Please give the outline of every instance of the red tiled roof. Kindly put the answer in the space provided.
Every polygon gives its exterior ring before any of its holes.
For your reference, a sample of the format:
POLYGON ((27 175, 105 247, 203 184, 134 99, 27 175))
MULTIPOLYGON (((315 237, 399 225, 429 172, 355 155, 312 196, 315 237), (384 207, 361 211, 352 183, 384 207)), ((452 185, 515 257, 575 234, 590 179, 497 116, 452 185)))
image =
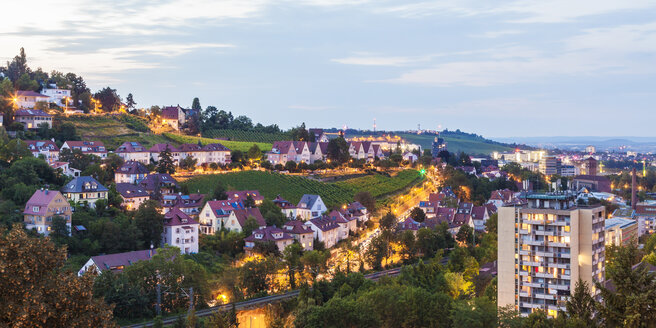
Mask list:
POLYGON ((144 260, 149 260, 152 256, 156 254, 156 250, 141 250, 137 251, 128 252, 120 253, 95 256, 91 258, 100 271, 110 270, 108 269, 113 268, 124 267, 129 266, 139 261, 144 260))
POLYGON ((13 115, 17 117, 20 116, 46 116, 51 117, 52 115, 46 113, 40 110, 28 109, 24 109, 20 110, 16 110, 13 115))
POLYGON ((25 140, 24 142, 27 144, 30 151, 35 152, 48 150, 51 151, 57 151, 57 153, 60 149, 59 148, 53 141, 49 140, 25 140))
POLYGON ((179 208, 174 208, 167 212, 164 216, 164 226, 172 226, 193 225, 198 225, 199 223, 180 210, 179 208))
POLYGON ((258 208, 249 208, 245 209, 236 209, 233 211, 241 227, 243 227, 247 219, 252 216, 257 222, 259 226, 266 226, 266 222, 258 208))
POLYGON ((323 217, 319 218, 311 219, 310 222, 323 231, 328 231, 336 229, 340 228, 339 227, 338 223, 331 219, 327 217, 323 217))
POLYGON ((132 175, 137 174, 147 174, 150 172, 146 166, 140 162, 134 161, 126 161, 122 166, 117 169, 115 173, 120 174, 128 174, 132 175))
POLYGON ((141 152, 148 152, 148 150, 139 143, 137 142, 125 142, 119 146, 115 152, 118 153, 122 153, 141 152))
POLYGON ((178 119, 179 121, 179 114, 178 107, 164 107, 161 112, 161 117, 165 119, 178 119))
POLYGON ((313 233, 313 230, 301 220, 290 220, 284 224, 283 229, 286 232, 293 234, 304 234, 313 233))
POLYGON ((19 97, 34 97, 49 98, 49 96, 41 94, 37 92, 33 91, 26 91, 20 90, 15 94, 19 97))
POLYGON ((167 144, 154 144, 149 150, 149 152, 158 153, 159 153, 163 151, 168 147, 169 151, 172 152, 179 152, 179 150, 171 145, 167 144))
POLYGON ((26 204, 23 214, 32 215, 38 215, 43 216, 47 214, 47 210, 50 203, 57 195, 61 195, 59 191, 53 190, 37 190, 31 197, 26 204), (38 211, 33 211, 34 207, 38 207, 38 211))
POLYGON ((255 201, 259 201, 264 200, 264 197, 260 195, 259 191, 255 190, 241 190, 239 191, 231 190, 226 192, 229 201, 244 201, 248 198, 249 194, 253 199, 255 201))
POLYGON ((245 238, 244 241, 249 242, 261 242, 272 241, 277 242, 275 241, 289 240, 293 239, 293 237, 281 229, 276 227, 268 226, 270 227, 260 228, 253 231, 251 235, 245 238))
POLYGON ((487 210, 485 206, 474 206, 471 212, 471 215, 472 219, 477 220, 483 220, 486 212, 487 210))

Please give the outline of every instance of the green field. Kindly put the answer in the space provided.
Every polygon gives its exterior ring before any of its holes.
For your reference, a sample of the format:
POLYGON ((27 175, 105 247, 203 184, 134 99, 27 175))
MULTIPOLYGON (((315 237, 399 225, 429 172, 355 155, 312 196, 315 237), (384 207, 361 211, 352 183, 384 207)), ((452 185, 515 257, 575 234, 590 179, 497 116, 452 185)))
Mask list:
POLYGON ((272 143, 276 141, 287 140, 291 140, 291 136, 287 133, 271 133, 248 131, 235 130, 219 129, 211 130, 203 132, 203 137, 211 138, 224 139, 234 141, 246 141, 251 142, 272 143))
POLYGON ((181 183, 187 186, 190 192, 211 193, 218 183, 222 183, 227 189, 244 190, 257 190, 268 199, 274 199, 278 194, 293 203, 297 203, 304 194, 319 194, 328 207, 341 205, 352 201, 355 194, 360 191, 370 191, 372 195, 380 200, 386 196, 403 189, 419 181, 419 174, 414 169, 401 172, 396 176, 388 177, 379 174, 346 180, 335 183, 326 183, 308 179, 304 177, 257 171, 246 171, 230 173, 198 176, 181 183))
POLYGON ((157 143, 164 143, 168 140, 160 135, 153 134, 149 132, 145 120, 129 115, 76 115, 66 116, 60 115, 55 117, 55 124, 70 123, 76 127, 77 134, 84 140, 102 141, 109 150, 114 150, 125 141, 135 141, 140 143, 147 148, 157 143))
POLYGON ((163 136, 171 141, 179 144, 186 143, 190 143, 195 144, 199 141, 204 145, 214 143, 219 143, 227 147, 231 150, 239 150, 243 152, 247 152, 253 145, 253 144, 257 144, 261 151, 270 151, 272 147, 271 143, 252 142, 238 141, 230 141, 199 137, 189 136, 170 133, 163 133, 163 136))

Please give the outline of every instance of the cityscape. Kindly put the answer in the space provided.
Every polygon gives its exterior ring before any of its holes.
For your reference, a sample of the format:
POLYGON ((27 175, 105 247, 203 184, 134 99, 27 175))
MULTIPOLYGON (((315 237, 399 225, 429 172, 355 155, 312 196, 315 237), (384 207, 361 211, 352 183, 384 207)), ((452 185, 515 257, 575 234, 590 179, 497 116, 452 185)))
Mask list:
POLYGON ((656 136, 652 133, 656 5, 637 1, 545 5, 530 1, 495 4, 309 1, 299 2, 166 1, 148 4, 124 2, 106 6, 83 0, 65 0, 61 7, 44 2, 26 22, 7 17, 0 37, 0 95, 0 301, 0 327, 457 327, 652 327, 656 319, 656 136), (607 41, 622 49, 608 49, 607 41))

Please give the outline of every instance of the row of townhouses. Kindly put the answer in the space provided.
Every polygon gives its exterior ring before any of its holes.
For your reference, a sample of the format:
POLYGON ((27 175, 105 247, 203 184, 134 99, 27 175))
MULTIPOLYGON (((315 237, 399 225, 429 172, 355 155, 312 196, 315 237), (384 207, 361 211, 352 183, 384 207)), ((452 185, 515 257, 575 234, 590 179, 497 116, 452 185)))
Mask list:
MULTIPOLYGON (((273 164, 284 164, 289 161, 300 163, 302 162, 310 164, 319 160, 326 161, 328 154, 328 142, 283 141, 278 141, 273 144, 271 151, 267 152, 266 156, 267 160, 273 164)), ((376 158, 383 158, 386 156, 380 146, 371 142, 348 142, 350 156, 355 159, 364 159, 372 161, 376 158)))

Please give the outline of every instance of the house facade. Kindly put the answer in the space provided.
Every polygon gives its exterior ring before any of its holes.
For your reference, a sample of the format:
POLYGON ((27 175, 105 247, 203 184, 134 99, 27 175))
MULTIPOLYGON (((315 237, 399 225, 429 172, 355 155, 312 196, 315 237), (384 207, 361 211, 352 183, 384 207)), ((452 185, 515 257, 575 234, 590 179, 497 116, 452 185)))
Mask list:
POLYGON ((129 183, 116 183, 116 189, 123 199, 122 207, 128 210, 135 210, 139 208, 143 203, 150 199, 150 195, 145 189, 140 186, 129 183))
POLYGON ((31 91, 24 91, 20 90, 16 92, 15 102, 16 106, 20 109, 33 109, 38 102, 48 102, 50 98, 49 96, 41 94, 37 92, 31 91))
POLYGON ((119 167, 115 172, 115 183, 123 183, 136 184, 141 181, 145 179, 149 173, 148 169, 145 165, 140 162, 134 161, 128 161, 119 167))
POLYGON ((244 249, 247 254, 252 254, 254 248, 257 243, 268 242, 273 242, 277 246, 278 250, 282 253, 286 247, 290 245, 294 242, 294 238, 283 230, 276 227, 269 227, 261 228, 253 231, 252 234, 244 239, 245 244, 244 249))
POLYGON ((94 155, 99 157, 102 159, 107 157, 107 150, 102 142, 98 141, 67 141, 62 145, 61 149, 69 149, 72 151, 76 149, 80 150, 83 154, 90 155, 94 155))
POLYGON ((39 234, 49 235, 52 227, 52 218, 59 216, 65 219, 70 233, 71 225, 71 220, 72 210, 68 201, 64 198, 60 192, 55 190, 42 189, 36 191, 28 201, 23 212, 25 226, 28 230, 32 229, 36 230, 39 234))
POLYGON ((164 219, 164 229, 162 235, 162 244, 178 247, 180 250, 181 254, 190 254, 198 252, 198 245, 199 223, 180 210, 176 208, 165 214, 164 219))
POLYGON ((53 141, 49 140, 26 140, 25 142, 32 153, 37 158, 41 155, 43 155, 46 161, 51 164, 59 160, 60 149, 53 141))
POLYGON ((151 158, 150 151, 137 142, 125 142, 116 149, 115 153, 125 161, 136 161, 146 165, 150 163, 151 158))
POLYGON ((227 230, 239 232, 243 231, 243 228, 247 220, 251 217, 255 219, 259 228, 266 228, 266 222, 258 208, 247 208, 245 209, 236 209, 232 211, 228 217, 223 223, 223 225, 227 230))
POLYGON ((52 120, 53 116, 44 112, 40 110, 28 109, 22 109, 14 112, 14 122, 18 122, 23 124, 25 130, 33 130, 38 129, 39 125, 43 124, 47 124, 48 128, 52 128, 52 120))
POLYGON ((107 200, 108 193, 108 189, 92 177, 88 176, 82 176, 74 179, 67 184, 62 189, 62 193, 67 199, 77 203, 86 203, 89 207, 94 208, 97 200, 107 200))
POLYGON ((339 240, 339 232, 340 228, 338 223, 331 219, 327 217, 320 217, 309 220, 305 224, 307 225, 313 230, 315 239, 316 237, 319 241, 324 243, 325 248, 330 248, 334 246, 339 240))
POLYGON ((179 106, 174 106, 164 107, 161 112, 162 125, 167 125, 175 130, 179 130, 185 122, 185 113, 183 109, 179 106))
POLYGON ((224 223, 235 209, 244 209, 244 208, 241 202, 233 202, 226 200, 213 200, 206 202, 199 215, 199 218, 201 233, 206 234, 214 234, 219 231, 220 231, 224 223))
POLYGON ((304 251, 308 251, 313 250, 314 232, 309 225, 306 225, 305 222, 298 220, 290 220, 284 224, 283 229, 285 232, 289 234, 300 244, 304 251))
POLYGON ((326 206, 319 195, 304 194, 301 199, 297 205, 297 209, 296 216, 300 216, 302 220, 307 220, 320 217, 327 210, 326 206))

